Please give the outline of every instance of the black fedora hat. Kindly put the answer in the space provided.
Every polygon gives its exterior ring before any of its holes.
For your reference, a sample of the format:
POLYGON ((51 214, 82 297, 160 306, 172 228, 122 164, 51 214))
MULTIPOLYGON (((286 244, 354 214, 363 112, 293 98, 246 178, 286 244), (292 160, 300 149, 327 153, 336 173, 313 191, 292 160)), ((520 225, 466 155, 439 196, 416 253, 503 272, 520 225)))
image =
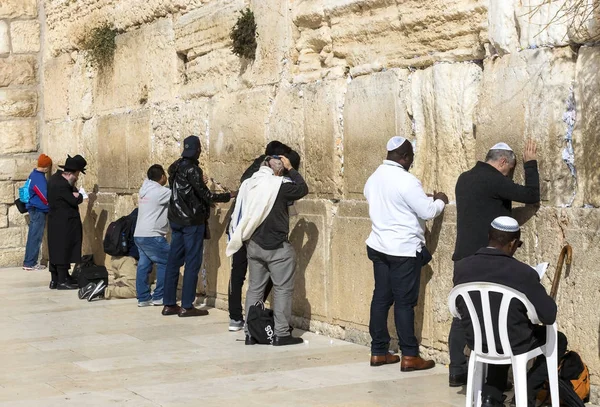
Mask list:
POLYGON ((59 165, 59 168, 69 172, 81 171, 81 173, 85 174, 85 169, 87 162, 81 155, 77 155, 72 158, 69 154, 64 165, 59 165))

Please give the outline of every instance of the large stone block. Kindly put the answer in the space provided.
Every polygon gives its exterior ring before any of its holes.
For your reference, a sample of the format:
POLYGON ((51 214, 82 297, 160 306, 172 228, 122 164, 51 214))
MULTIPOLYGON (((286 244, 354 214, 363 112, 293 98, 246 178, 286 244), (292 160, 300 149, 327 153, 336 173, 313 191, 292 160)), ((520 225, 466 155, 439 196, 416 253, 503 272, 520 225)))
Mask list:
POLYGON ((10 39, 9 26, 7 22, 0 20, 0 55, 4 55, 10 53, 10 39))
POLYGON ((139 111, 134 113, 117 115, 105 116, 98 119, 98 181, 99 187, 118 191, 138 189, 143 181, 151 159, 150 149, 151 127, 149 111, 139 111))
POLYGON ((37 119, 25 119, 23 120, 18 120, 4 121, 0 127, 0 154, 5 154, 31 152, 37 151, 38 147, 37 128, 37 119))
MULTIPOLYGON (((68 114, 71 119, 80 119, 89 120, 94 114, 94 105, 93 101, 94 85, 96 71, 88 64, 83 53, 74 53, 74 59, 73 66, 65 66, 71 77, 66 78, 68 89, 68 114)), ((64 85, 60 84, 59 92, 63 92, 64 85)))
POLYGON ((411 76, 411 97, 410 114, 413 119, 416 138, 416 149, 413 173, 419 178, 427 191, 444 191, 453 199, 456 180, 461 173, 470 168, 475 160, 475 147, 474 114, 478 100, 482 70, 478 65, 471 63, 460 63, 458 64, 439 64, 427 69, 415 72, 411 76))
POLYGON ((173 47, 174 39, 172 20, 164 19, 145 26, 140 29, 117 36, 116 41, 116 48, 112 65, 103 71, 99 71, 95 81, 93 98, 96 108, 100 112, 108 112, 118 108, 128 108, 132 109, 145 106, 149 102, 158 102, 170 98, 178 79, 178 59, 173 47), (155 61, 162 61, 158 65, 155 61))
POLYGON ((27 231, 27 227, 9 227, 0 229, 0 250, 10 248, 20 248, 24 246, 26 242, 27 231))
POLYGON ((37 92, 29 90, 0 89, 0 117, 34 117, 37 113, 37 92))
POLYGON ((308 85, 303 88, 305 117, 304 124, 304 141, 303 168, 310 189, 313 193, 340 196, 343 192, 342 167, 343 154, 342 131, 340 120, 343 111, 344 101, 347 85, 345 80, 340 80, 308 85))
POLYGON ((37 17, 37 0, 3 0, 0 4, 0 18, 8 18, 31 17, 37 17))
POLYGON ((484 68, 476 120, 476 143, 475 158, 482 161, 490 147, 501 141, 507 142, 514 150, 519 160, 515 177, 516 182, 522 182, 522 152, 527 138, 532 138, 538 142, 538 159, 542 192, 542 201, 549 205, 568 205, 572 203, 576 185, 576 181, 567 165, 563 161, 563 155, 572 127, 563 121, 565 113, 569 112, 569 99, 572 94, 572 83, 575 77, 575 58, 570 49, 551 49, 528 50, 501 58, 486 60, 484 68))
POLYGON ((31 171, 36 166, 38 155, 36 154, 23 154, 23 155, 3 157, 0 158, 0 180, 6 180, 23 181, 27 179, 31 171))
POLYGON ((152 129, 152 159, 153 163, 161 164, 165 169, 180 156, 183 148, 182 143, 183 139, 190 135, 199 135, 203 146, 202 160, 207 156, 208 139, 206 138, 209 123, 206 119, 208 114, 208 101, 203 99, 192 99, 194 100, 181 101, 176 104, 160 105, 154 106, 151 111, 152 129))
POLYGON ((273 106, 269 119, 268 132, 267 136, 269 141, 278 140, 289 146, 298 152, 302 158, 306 158, 305 151, 305 127, 304 91, 300 86, 290 84, 285 82, 277 89, 277 93, 273 101, 273 106))
MULTIPOLYGON (((43 151, 53 159, 53 166, 56 171, 58 165, 63 165, 68 155, 72 156, 83 153, 80 147, 80 142, 82 131, 82 121, 65 121, 63 122, 57 122, 47 123, 44 127, 44 146, 43 151)), ((87 161, 88 156, 84 155, 87 161)), ((90 167, 89 161, 87 166, 90 167)))
MULTIPOLYGON (((55 119, 65 120, 69 112, 69 96, 68 94, 69 82, 73 74, 73 62, 70 54, 64 54, 60 56, 46 61, 44 65, 44 93, 46 96, 44 99, 44 117, 46 121, 57 120, 55 119)), ((78 78, 79 82, 83 79, 78 78)))
POLYGON ((8 226, 8 206, 6 205, 0 204, 0 228, 7 228, 8 226))
POLYGON ((0 250, 0 267, 14 267, 22 265, 24 257, 25 251, 25 247, 21 248, 17 248, 5 249, 0 250))
POLYGON ((336 323, 346 327, 356 325, 362 326, 361 330, 365 330, 369 322, 369 312, 374 284, 372 264, 367 257, 365 242, 370 232, 371 225, 368 213, 368 206, 366 202, 347 201, 340 203, 334 216, 331 240, 331 269, 328 279, 328 301, 330 318, 336 323))
POLYGON ((231 94, 212 99, 209 113, 210 133, 210 144, 209 148, 210 170, 219 180, 222 184, 231 188, 239 184, 239 178, 243 172, 253 160, 263 152, 266 144, 267 124, 273 95, 270 87, 260 87, 248 91, 231 94))
POLYGON ((11 22, 11 29, 12 51, 15 53, 36 53, 40 51, 40 23, 36 20, 28 20, 24 21, 15 21, 11 22))
POLYGON ((483 58, 484 52, 483 48, 487 6, 486 2, 457 0, 424 2, 417 0, 399 2, 386 0, 378 0, 366 2, 336 0, 324 3, 318 0, 308 0, 295 3, 293 10, 293 20, 300 32, 296 48, 301 54, 306 51, 320 58, 307 60, 308 64, 318 62, 312 67, 303 67, 303 61, 299 60, 300 70, 327 69, 335 65, 334 60, 345 61, 345 65, 352 67, 374 63, 387 67, 428 66, 437 61, 463 61, 483 58), (310 30, 321 31, 327 26, 331 28, 330 35, 314 35, 310 30), (316 42, 306 40, 310 38, 321 38, 316 42), (446 35, 449 31, 455 34, 450 36, 446 35), (319 66, 319 59, 324 64, 319 66))
POLYGON ((14 202, 15 198, 14 184, 15 183, 2 181, 1 183, 0 181, 0 204, 11 204, 14 202))
POLYGON ((595 151, 600 142, 600 120, 595 108, 600 102, 600 74, 597 68, 600 63, 600 47, 581 47, 577 63, 577 68, 575 92, 576 109, 577 115, 575 125, 574 143, 575 155, 575 164, 577 168, 579 191, 575 201, 577 205, 590 204, 596 207, 600 207, 600 168, 598 164, 598 156, 595 151))
POLYGON ((17 86, 30 86, 36 84, 37 68, 37 61, 35 56, 20 56, 14 55, 7 58, 0 59, 0 87, 17 86))
POLYGON ((20 213, 15 205, 8 206, 8 213, 9 227, 27 226, 29 222, 29 215, 20 213))
POLYGON ((290 232, 289 239, 296 252, 296 272, 293 299, 293 311, 294 315, 303 317, 309 320, 317 316, 321 319, 327 318, 329 308, 328 304, 329 300, 327 289, 330 276, 327 270, 331 270, 330 253, 330 241, 329 218, 332 204, 328 202, 307 200, 302 200, 294 204, 299 214, 290 218, 290 232))
POLYGON ((361 198, 366 180, 386 156, 386 144, 389 138, 395 135, 408 136, 412 134, 412 128, 406 105, 406 95, 409 91, 408 84, 408 71, 394 69, 386 72, 360 77, 351 82, 346 93, 343 116, 344 124, 344 180, 345 192, 361 198))

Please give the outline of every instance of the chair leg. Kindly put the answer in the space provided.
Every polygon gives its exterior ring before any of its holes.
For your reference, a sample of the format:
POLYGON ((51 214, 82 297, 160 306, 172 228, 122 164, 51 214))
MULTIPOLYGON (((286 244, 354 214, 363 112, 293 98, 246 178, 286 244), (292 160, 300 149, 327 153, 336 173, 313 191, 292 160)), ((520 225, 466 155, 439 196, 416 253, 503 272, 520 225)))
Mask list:
POLYGON ((515 403, 516 407, 528 407, 527 380, 527 359, 519 356, 516 356, 513 360, 512 366, 513 368, 514 385, 515 393, 515 403))
POLYGON ((469 358, 468 375, 467 385, 466 392, 466 407, 473 407, 473 403, 476 397, 474 397, 477 386, 475 379, 476 371, 476 365, 475 361, 477 356, 473 355, 469 358))
POLYGON ((548 373, 550 391, 551 397, 552 407, 559 407, 560 405, 559 393, 558 372, 558 366, 557 353, 556 351, 546 358, 548 373))

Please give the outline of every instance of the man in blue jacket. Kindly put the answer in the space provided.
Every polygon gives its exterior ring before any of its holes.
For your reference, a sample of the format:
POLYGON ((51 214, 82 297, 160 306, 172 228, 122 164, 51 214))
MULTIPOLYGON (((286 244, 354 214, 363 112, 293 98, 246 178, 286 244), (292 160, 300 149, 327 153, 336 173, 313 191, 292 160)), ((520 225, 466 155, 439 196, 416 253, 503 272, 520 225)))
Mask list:
POLYGON ((29 187, 29 192, 30 200, 26 205, 29 215, 30 220, 24 260, 23 265, 23 270, 42 270, 47 267, 38 263, 39 254, 46 222, 46 217, 49 210, 47 196, 47 181, 46 176, 52 165, 52 160, 46 154, 41 154, 38 159, 37 166, 31 173, 29 177, 30 182, 29 187))

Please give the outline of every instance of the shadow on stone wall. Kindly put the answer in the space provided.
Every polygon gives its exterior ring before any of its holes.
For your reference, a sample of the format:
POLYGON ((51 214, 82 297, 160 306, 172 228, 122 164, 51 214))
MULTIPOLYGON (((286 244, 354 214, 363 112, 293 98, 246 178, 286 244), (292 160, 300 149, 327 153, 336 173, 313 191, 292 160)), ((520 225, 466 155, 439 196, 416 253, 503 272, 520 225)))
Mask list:
POLYGON ((100 209, 99 214, 94 209, 94 205, 97 201, 99 188, 97 184, 95 184, 91 193, 89 194, 86 212, 83 219, 83 234, 84 238, 83 247, 83 254, 93 254, 95 263, 99 265, 104 265, 105 259, 103 244, 104 232, 106 228, 108 219, 108 211, 104 209, 100 209))
POLYGON ((295 315, 303 317, 310 322, 312 315, 312 309, 307 294, 311 290, 307 290, 307 269, 318 245, 319 237, 319 231, 315 223, 306 221, 306 219, 300 219, 290 234, 289 239, 296 252, 296 271, 294 291, 294 301, 293 308, 296 312, 295 315))
MULTIPOLYGON (((427 287, 433 276, 433 269, 431 263, 422 268, 421 273, 421 278, 419 290, 419 298, 417 306, 415 310, 415 333, 420 343, 422 342, 425 320, 426 307, 425 300, 427 296, 427 287)), ((445 212, 444 212, 434 220, 431 230, 427 229, 426 234, 427 249, 429 250, 432 256, 435 256, 440 238, 445 212)))

